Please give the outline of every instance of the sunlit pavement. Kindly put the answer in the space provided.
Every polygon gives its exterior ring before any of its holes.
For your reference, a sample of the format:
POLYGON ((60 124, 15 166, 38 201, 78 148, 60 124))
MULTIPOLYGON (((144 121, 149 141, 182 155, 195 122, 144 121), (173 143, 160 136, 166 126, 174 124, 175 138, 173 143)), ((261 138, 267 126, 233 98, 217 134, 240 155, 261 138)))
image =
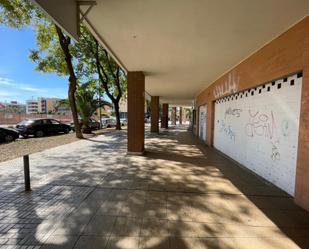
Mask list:
POLYGON ((124 131, 111 133, 50 149, 30 156, 32 193, 23 193, 23 177, 22 158, 0 163, 0 248, 104 248, 135 249, 139 248, 174 249, 188 248, 192 249, 215 248, 309 248, 309 213, 296 206, 288 195, 238 166, 201 143, 184 127, 160 131, 160 135, 147 134, 145 156, 126 156, 126 135, 124 131))

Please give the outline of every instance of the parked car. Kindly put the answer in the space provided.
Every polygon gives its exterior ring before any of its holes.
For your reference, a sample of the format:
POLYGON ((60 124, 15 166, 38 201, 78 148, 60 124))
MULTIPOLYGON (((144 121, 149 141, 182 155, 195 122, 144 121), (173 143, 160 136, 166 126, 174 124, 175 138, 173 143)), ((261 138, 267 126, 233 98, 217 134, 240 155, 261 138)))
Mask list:
MULTIPOLYGON (((88 122, 88 123, 90 130, 96 130, 100 129, 100 124, 99 122, 92 118, 90 118, 88 122)), ((71 127, 74 132, 75 130, 75 126, 73 120, 71 123, 71 127)), ((83 125, 83 121, 80 119, 79 118, 79 122, 81 126, 83 125)))
POLYGON ((150 115, 147 113, 148 114, 144 114, 144 122, 146 123, 150 123, 150 115))
POLYGON ((9 128, 4 128, 0 127, 0 141, 3 142, 11 142, 17 139, 18 137, 19 139, 19 132, 13 129, 9 128))
POLYGON ((107 128, 116 127, 116 119, 114 118, 103 118, 101 119, 102 121, 102 128, 107 128))
POLYGON ((121 126, 126 126, 127 124, 127 119, 125 118, 121 118, 123 119, 120 119, 121 126))
POLYGON ((65 124, 53 119, 46 119, 41 118, 37 119, 30 119, 24 120, 17 124, 16 128, 21 135, 26 139, 29 135, 33 135, 37 137, 42 137, 47 134, 66 133, 64 134, 70 133, 71 129, 70 125, 65 124))

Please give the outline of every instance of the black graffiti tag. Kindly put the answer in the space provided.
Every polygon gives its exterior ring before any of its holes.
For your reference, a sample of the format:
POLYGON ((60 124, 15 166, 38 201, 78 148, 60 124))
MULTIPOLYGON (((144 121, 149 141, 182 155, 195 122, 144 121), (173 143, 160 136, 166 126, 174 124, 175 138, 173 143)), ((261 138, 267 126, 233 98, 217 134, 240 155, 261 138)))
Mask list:
POLYGON ((274 133, 276 128, 275 122, 274 115, 272 111, 271 110, 270 115, 264 114, 266 113, 261 113, 258 111, 254 113, 252 113, 250 109, 249 112, 249 122, 246 124, 245 129, 246 135, 250 137, 259 136, 260 136, 271 139, 274 137, 274 133))
POLYGON ((238 109, 236 108, 234 109, 230 107, 227 109, 226 108, 225 114, 225 118, 230 115, 232 116, 239 117, 240 117, 240 113, 242 112, 242 109, 238 109))
POLYGON ((219 132, 223 132, 233 141, 235 141, 235 136, 236 136, 234 131, 232 129, 230 125, 226 124, 224 120, 221 120, 221 123, 218 119, 217 123, 219 124, 219 132))

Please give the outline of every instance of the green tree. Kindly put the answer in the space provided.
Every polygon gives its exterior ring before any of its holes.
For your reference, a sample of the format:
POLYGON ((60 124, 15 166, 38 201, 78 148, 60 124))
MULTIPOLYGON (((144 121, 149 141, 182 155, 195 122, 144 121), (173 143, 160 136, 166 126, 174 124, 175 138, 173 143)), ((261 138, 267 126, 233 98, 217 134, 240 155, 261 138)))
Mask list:
POLYGON ((69 36, 63 33, 61 29, 43 16, 40 11, 27 0, 0 0, 0 23, 10 26, 10 27, 21 28, 30 24, 34 26, 36 31, 36 35, 37 49, 31 51, 30 58, 37 63, 37 70, 45 72, 54 72, 62 76, 69 76, 69 87, 68 94, 76 132, 76 136, 79 138, 83 138, 80 125, 79 126, 75 95, 78 80, 76 74, 77 69, 72 52, 74 44, 69 36))
POLYGON ((76 53, 80 61, 83 61, 83 65, 80 65, 80 67, 84 67, 82 71, 88 76, 93 75, 97 75, 98 79, 103 87, 105 93, 113 104, 116 118, 116 129, 120 130, 121 128, 119 106, 120 101, 126 92, 127 86, 127 78, 125 73, 122 69, 102 46, 100 46, 98 42, 92 34, 82 25, 80 40, 77 46, 79 52, 76 53))
POLYGON ((0 23, 10 27, 12 27, 20 29, 27 25, 30 25, 33 20, 34 17, 38 17, 37 13, 35 13, 36 11, 32 4, 28 1, 22 0, 0 0, 0 23))
POLYGON ((37 63, 36 70, 44 72, 54 72, 61 76, 69 76, 69 80, 68 97, 70 105, 77 138, 83 138, 83 137, 80 125, 78 121, 78 114, 76 104, 76 99, 75 95, 77 87, 78 81, 78 71, 79 69, 74 61, 73 48, 75 44, 68 35, 64 34, 62 30, 58 26, 54 24, 50 21, 46 19, 42 19, 35 25, 36 35, 36 41, 37 45, 36 49, 30 51, 30 59, 37 63))
POLYGON ((96 88, 93 83, 94 82, 89 82, 78 86, 76 93, 77 106, 78 112, 82 120, 82 128, 85 133, 90 133, 91 131, 89 127, 89 120, 98 108, 106 106, 112 106, 109 102, 102 100, 99 99, 98 92, 96 88))

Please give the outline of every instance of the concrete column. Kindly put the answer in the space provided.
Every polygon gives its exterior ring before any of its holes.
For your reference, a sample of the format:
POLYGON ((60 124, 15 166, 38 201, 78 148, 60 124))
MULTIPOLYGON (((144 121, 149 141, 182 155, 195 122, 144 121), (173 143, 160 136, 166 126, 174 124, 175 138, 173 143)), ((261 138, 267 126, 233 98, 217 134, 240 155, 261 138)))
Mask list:
POLYGON ((158 133, 159 131, 159 96, 151 96, 151 132, 155 132, 158 133))
POLYGON ((172 111, 171 117, 172 125, 176 125, 176 107, 174 107, 173 106, 172 111))
POLYGON ((161 128, 166 128, 167 130, 168 126, 168 111, 169 107, 168 104, 164 103, 162 106, 162 110, 161 123, 161 128))
POLYGON ((143 72, 128 72, 127 79, 128 77, 127 90, 128 116, 128 154, 143 154, 144 150, 144 122, 145 88, 145 77, 143 72))
POLYGON ((181 126, 183 117, 183 112, 182 107, 179 107, 179 123, 181 126))
MULTIPOLYGON (((309 120, 309 34, 305 41, 306 47, 303 56, 303 69, 302 90, 301 107, 299 128, 297 165, 296 172, 295 199, 296 203, 304 208, 309 211, 309 165, 309 132, 308 128, 309 120)), ((309 28, 309 17, 307 22, 309 28)))

